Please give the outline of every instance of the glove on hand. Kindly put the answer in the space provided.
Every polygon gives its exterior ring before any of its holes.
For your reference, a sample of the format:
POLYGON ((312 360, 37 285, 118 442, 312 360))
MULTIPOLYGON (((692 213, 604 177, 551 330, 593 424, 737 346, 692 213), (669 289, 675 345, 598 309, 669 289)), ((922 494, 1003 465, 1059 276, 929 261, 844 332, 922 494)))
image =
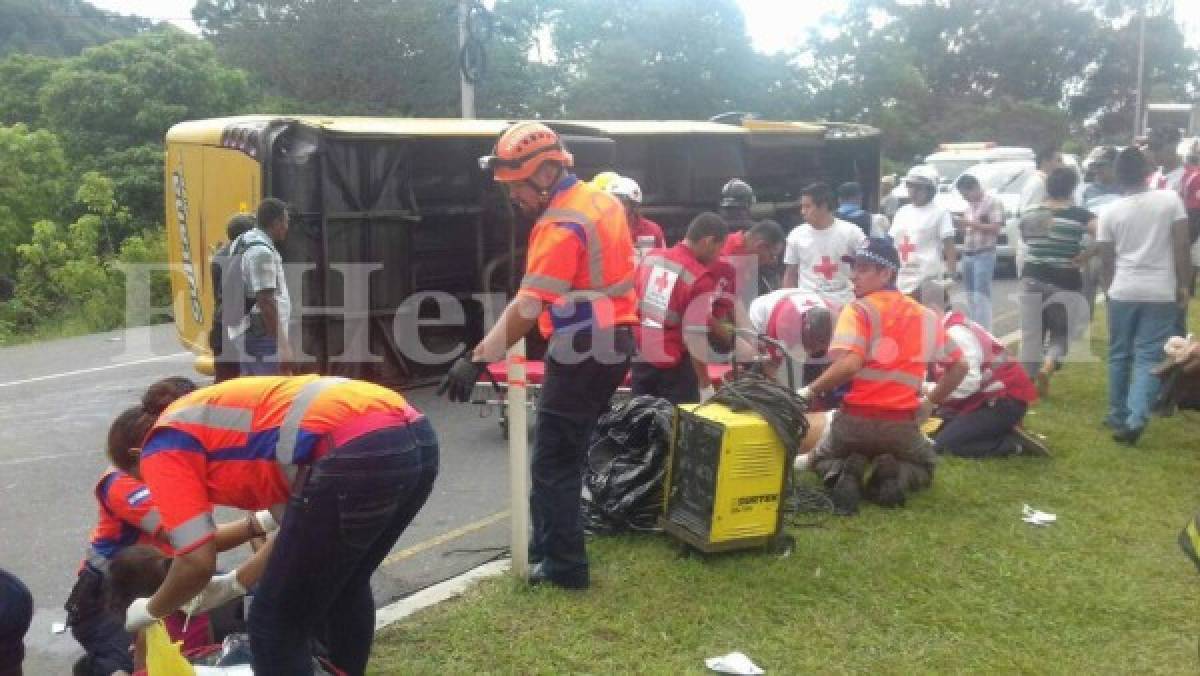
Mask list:
POLYGON ((150 614, 148 608, 149 598, 137 598, 130 605, 126 612, 125 619, 125 627, 126 631, 133 633, 137 632, 150 626, 159 619, 150 614))
POLYGON ((472 362, 468 354, 459 358, 443 378, 436 393, 439 396, 446 395, 450 401, 464 403, 469 402, 472 391, 479 375, 486 366, 483 362, 472 362))
POLYGON ((184 610, 190 615, 209 611, 246 594, 246 590, 237 579, 236 575, 238 571, 234 570, 224 574, 214 575, 203 591, 185 605, 184 610))
POLYGON ((254 517, 264 534, 268 534, 278 529, 279 525, 269 510, 260 510, 254 513, 254 517))

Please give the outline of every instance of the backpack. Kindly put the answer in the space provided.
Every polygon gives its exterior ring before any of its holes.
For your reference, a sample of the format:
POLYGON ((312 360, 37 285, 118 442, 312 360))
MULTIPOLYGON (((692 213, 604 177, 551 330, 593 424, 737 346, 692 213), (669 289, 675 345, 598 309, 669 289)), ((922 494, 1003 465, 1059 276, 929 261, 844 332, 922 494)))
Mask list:
POLYGON ((265 242, 255 241, 244 242, 241 236, 214 252, 210 266, 214 299, 213 319, 209 334, 209 345, 214 356, 220 356, 222 352, 224 329, 238 322, 252 311, 255 301, 251 298, 245 298, 243 281, 240 273, 244 254, 256 247, 269 247, 265 242), (226 317, 224 298, 234 298, 240 295, 244 298, 243 308, 240 315, 226 317), (223 270, 233 270, 236 274, 224 275, 223 270))

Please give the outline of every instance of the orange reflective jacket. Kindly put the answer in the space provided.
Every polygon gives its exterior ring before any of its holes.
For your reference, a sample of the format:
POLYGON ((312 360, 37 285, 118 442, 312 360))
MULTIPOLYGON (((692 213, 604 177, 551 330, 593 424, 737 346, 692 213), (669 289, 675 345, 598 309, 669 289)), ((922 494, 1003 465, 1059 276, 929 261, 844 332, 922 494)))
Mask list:
POLYGON ((637 324, 636 299, 634 291, 634 251, 624 209, 614 197, 569 175, 556 188, 547 208, 535 224, 530 235, 526 270, 519 293, 535 297, 550 305, 538 320, 542 334, 547 337, 557 330, 575 330, 583 328, 603 328, 637 324))
POLYGON ((920 389, 930 364, 935 361, 959 359, 962 352, 951 342, 947 342, 942 322, 936 314, 893 288, 875 292, 851 302, 841 311, 829 351, 855 352, 864 358, 864 366, 855 376, 842 405, 859 413, 877 412, 883 415, 915 412, 918 406, 920 389))
POLYGON ((291 482, 298 465, 310 464, 332 449, 365 431, 408 424, 420 416, 401 395, 380 386, 360 381, 311 375, 296 377, 242 377, 197 390, 177 400, 162 413, 143 445, 139 468, 157 503, 171 545, 182 554, 210 540, 215 530, 211 513, 214 504, 257 510, 281 504, 288 500, 291 482))

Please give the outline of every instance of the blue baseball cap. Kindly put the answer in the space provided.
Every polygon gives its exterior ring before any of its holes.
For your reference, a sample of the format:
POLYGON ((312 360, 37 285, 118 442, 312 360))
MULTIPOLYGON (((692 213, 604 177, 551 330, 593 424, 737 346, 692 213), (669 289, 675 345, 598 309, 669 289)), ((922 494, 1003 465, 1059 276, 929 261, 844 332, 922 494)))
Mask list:
POLYGON ((843 261, 851 264, 860 259, 868 261, 897 271, 900 266, 900 259, 892 239, 888 237, 869 237, 864 240, 855 251, 853 255, 843 257, 843 261))

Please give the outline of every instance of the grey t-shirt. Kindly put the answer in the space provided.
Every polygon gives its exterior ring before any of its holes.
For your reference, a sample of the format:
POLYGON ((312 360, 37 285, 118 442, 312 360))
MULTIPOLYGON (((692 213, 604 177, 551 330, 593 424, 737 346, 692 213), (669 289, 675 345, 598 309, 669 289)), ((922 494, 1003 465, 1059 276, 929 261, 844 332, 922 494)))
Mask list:
MULTIPOLYGON (((280 335, 286 338, 288 334, 288 324, 291 308, 282 259, 269 235, 257 227, 243 234, 233 245, 233 251, 244 251, 241 258, 241 272, 246 298, 253 301, 260 291, 273 290, 280 321, 280 335)), ((261 311, 255 303, 248 318, 237 327, 231 327, 231 334, 239 335, 251 326, 253 315, 261 315, 261 311)))

